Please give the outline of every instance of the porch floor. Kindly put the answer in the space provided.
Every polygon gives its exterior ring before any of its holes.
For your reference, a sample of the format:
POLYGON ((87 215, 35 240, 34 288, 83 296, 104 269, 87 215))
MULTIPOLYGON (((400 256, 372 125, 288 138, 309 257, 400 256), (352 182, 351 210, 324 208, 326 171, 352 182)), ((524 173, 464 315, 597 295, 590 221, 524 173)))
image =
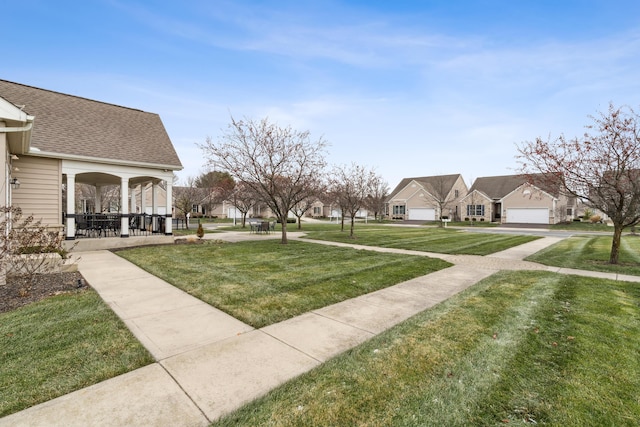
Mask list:
POLYGON ((63 245, 67 250, 71 249, 73 253, 123 248, 138 246, 164 244, 170 244, 174 243, 174 235, 167 236, 155 234, 146 236, 131 236, 126 238, 118 237, 87 238, 72 240, 67 240, 63 241, 63 245))

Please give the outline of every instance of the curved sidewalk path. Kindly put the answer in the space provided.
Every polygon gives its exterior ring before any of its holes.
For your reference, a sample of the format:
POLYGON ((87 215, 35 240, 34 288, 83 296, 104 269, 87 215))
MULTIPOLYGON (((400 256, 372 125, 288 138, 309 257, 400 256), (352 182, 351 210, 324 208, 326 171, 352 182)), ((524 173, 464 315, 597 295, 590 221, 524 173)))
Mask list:
MULTIPOLYGON (((353 247, 359 249, 436 257, 452 262, 454 266, 365 295, 316 310, 279 323, 257 330, 191 296, 108 251, 83 252, 79 264, 81 273, 158 362, 0 419, 0 426, 204 426, 285 382, 465 289, 499 270, 543 270, 622 280, 640 281, 640 277, 555 268, 524 261, 525 257, 562 239, 547 237, 485 257, 429 253, 309 240, 315 243, 353 247)), ((210 239, 233 241, 280 238, 280 234, 263 235, 230 232, 205 235, 210 239)), ((300 238, 300 233, 289 232, 290 239, 300 238)))

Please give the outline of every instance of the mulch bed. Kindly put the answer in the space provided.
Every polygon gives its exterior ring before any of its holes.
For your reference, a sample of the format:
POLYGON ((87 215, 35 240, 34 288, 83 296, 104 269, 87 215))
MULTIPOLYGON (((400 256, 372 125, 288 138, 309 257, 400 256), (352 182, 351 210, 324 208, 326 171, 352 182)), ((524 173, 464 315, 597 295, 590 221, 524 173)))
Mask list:
POLYGON ((36 274, 31 279, 27 276, 11 276, 7 277, 5 286, 0 286, 0 313, 7 312, 40 300, 56 295, 84 290, 88 287, 87 283, 79 272, 66 272, 62 273, 36 274), (79 287, 79 279, 82 283, 79 287))

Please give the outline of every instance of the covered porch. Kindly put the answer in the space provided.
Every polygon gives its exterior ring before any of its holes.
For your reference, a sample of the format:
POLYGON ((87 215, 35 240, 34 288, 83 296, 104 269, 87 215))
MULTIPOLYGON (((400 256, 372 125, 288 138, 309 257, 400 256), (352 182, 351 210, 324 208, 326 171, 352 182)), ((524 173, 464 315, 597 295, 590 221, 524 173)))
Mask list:
POLYGON ((64 205, 63 219, 65 240, 86 239, 97 239, 111 237, 127 238, 131 237, 172 236, 172 189, 173 171, 130 166, 97 163, 69 160, 62 160, 62 180, 66 198, 64 205), (76 194, 77 184, 84 184, 94 189, 90 203, 86 203, 86 198, 80 201, 80 195, 76 194), (116 200, 103 200, 103 188, 118 188, 116 200))

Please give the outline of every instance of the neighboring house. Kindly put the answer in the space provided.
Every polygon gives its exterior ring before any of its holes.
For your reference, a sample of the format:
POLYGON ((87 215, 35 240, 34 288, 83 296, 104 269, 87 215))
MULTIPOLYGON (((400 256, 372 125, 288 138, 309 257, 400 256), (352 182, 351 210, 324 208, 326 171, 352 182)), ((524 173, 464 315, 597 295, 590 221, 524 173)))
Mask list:
POLYGON ((325 204, 322 200, 318 199, 312 205, 309 211, 306 212, 306 216, 317 218, 326 218, 339 216, 340 210, 334 205, 329 204, 325 204))
POLYGON ((388 210, 388 216, 393 219, 432 221, 438 220, 443 216, 456 220, 460 220, 459 203, 460 199, 466 195, 468 190, 467 186, 460 174, 445 175, 410 178, 404 178, 391 193, 387 200, 388 210))
POLYGON ((577 200, 560 194, 559 187, 551 188, 542 184, 538 186, 530 182, 544 182, 541 175, 509 175, 505 176, 482 177, 475 180, 467 195, 460 200, 460 211, 465 221, 473 220, 506 223, 553 224, 572 220, 577 214, 577 200))
MULTIPOLYGON (((182 169, 181 163, 158 115, 142 111, 2 80, 0 80, 0 148, 4 152, 2 197, 5 205, 17 205, 27 214, 31 214, 51 229, 64 230, 66 239, 71 240, 76 237, 76 215, 82 213, 77 207, 76 184, 83 183, 96 187, 96 194, 101 194, 100 187, 116 185, 120 190, 119 233, 121 237, 129 237, 129 215, 150 210, 157 218, 165 234, 172 234, 171 222, 163 219, 171 216, 171 194, 174 171, 182 169), (166 193, 164 205, 160 205, 159 190, 161 182, 166 193), (19 189, 10 187, 16 179, 20 182, 19 189)), ((97 196, 91 205, 96 214, 106 210, 97 196)))

